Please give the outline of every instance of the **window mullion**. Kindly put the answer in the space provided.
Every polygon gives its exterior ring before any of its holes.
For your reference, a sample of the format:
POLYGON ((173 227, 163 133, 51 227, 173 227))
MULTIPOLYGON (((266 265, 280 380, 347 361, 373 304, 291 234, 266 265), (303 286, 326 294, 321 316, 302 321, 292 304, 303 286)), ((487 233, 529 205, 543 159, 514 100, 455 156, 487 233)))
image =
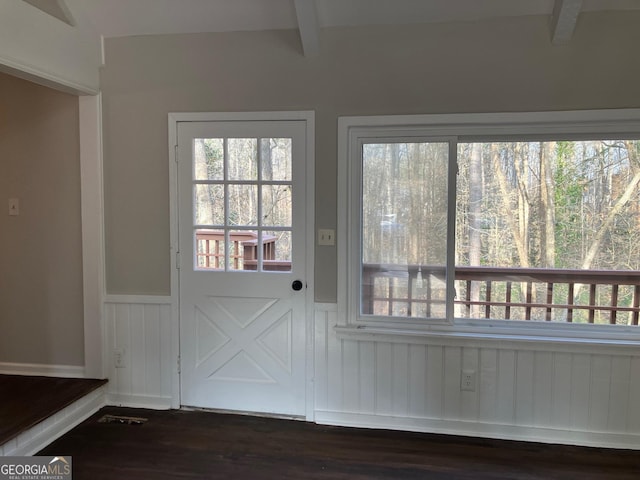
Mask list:
POLYGON ((457 188, 458 162, 458 137, 450 139, 449 146, 448 178, 447 213, 447 241, 446 276, 446 318, 449 323, 453 323, 454 316, 455 282, 455 244, 457 188))

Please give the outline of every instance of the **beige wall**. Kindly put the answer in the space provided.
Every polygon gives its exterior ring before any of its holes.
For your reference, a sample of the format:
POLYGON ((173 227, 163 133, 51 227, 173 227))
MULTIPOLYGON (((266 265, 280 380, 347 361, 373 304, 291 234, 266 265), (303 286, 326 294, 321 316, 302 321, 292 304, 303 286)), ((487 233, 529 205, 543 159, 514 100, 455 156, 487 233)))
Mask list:
POLYGON ((0 73, 0 362, 28 363, 81 366, 84 362, 80 195, 78 98, 0 73), (8 198, 18 198, 20 202, 20 216, 8 216, 8 198))
MULTIPOLYGON (((336 220, 337 117, 343 115, 561 110, 640 107, 640 64, 637 60, 637 47, 640 43, 640 14, 628 13, 583 14, 570 46, 552 47, 549 41, 548 17, 538 17, 420 26, 327 29, 322 32, 321 53, 317 58, 302 57, 296 31, 280 31, 117 38, 106 41, 106 66, 101 77, 104 105, 106 264, 108 294, 168 294, 170 281, 167 112, 204 111, 248 111, 309 109, 316 110, 316 228, 335 228, 336 220)), ((316 301, 333 303, 336 299, 337 260, 334 248, 315 248, 316 301)))

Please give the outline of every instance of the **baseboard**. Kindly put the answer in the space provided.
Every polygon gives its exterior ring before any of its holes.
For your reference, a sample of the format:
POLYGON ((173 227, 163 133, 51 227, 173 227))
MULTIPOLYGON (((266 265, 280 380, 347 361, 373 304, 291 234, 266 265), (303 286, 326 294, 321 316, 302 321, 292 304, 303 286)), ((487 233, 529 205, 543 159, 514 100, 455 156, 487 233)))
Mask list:
POLYGON ((623 433, 567 430, 549 428, 451 420, 447 420, 413 417, 400 417, 385 415, 378 415, 316 410, 315 415, 315 421, 319 424, 366 428, 410 431, 414 432, 443 434, 544 443, 573 445, 606 448, 631 449, 640 450, 640 435, 623 433))
POLYGON ((0 374, 15 375, 38 376, 74 378, 85 378, 85 370, 84 366, 63 365, 36 364, 26 363, 20 363, 0 362, 0 374))
POLYGON ((172 408, 172 398, 170 397, 155 396, 135 395, 111 393, 107 395, 107 405, 136 408, 143 408, 157 410, 167 410, 172 408))
POLYGON ((0 456, 26 456, 33 455, 46 446, 91 416, 105 405, 106 393, 106 387, 102 386, 65 408, 4 444, 0 446, 0 456))

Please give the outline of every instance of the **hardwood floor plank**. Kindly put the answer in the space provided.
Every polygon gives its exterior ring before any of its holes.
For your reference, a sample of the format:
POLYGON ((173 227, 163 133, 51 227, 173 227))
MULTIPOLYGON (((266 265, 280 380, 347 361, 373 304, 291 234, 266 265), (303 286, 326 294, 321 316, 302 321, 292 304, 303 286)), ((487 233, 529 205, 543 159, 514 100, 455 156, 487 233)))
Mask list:
POLYGON ((75 480, 128 479, 148 480, 183 479, 387 479, 496 479, 567 479, 636 480, 640 474, 640 455, 634 451, 551 445, 403 432, 322 426, 298 421, 192 411, 159 411, 107 407, 41 451, 40 455, 72 455, 75 480), (148 422, 140 426, 98 423, 98 419, 106 414, 148 418, 148 422))

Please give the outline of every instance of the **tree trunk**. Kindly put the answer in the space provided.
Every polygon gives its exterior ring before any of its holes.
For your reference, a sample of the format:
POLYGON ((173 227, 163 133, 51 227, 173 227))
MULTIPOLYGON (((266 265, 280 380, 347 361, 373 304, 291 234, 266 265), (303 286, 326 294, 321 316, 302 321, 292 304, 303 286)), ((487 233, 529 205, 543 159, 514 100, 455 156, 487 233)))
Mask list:
MULTIPOLYGON (((479 266, 481 263, 481 234, 482 220, 481 216, 482 198, 482 143, 473 143, 471 150, 469 172, 469 266, 479 266)), ((479 301, 480 297, 480 286, 478 282, 472 282, 471 286, 470 297, 471 301, 479 301)), ((477 318, 480 312, 479 304, 471 306, 471 318, 477 318)))
POLYGON ((500 164, 498 148, 496 144, 491 144, 491 154, 494 173, 498 182, 503 210, 506 220, 509 226, 518 255, 519 261, 521 267, 529 267, 529 262, 527 244, 527 239, 523 234, 523 230, 520 225, 519 219, 513 207, 506 177, 504 172, 500 164))
POLYGON ((555 187, 553 173, 553 158, 556 146, 555 142, 540 143, 540 176, 541 224, 541 266, 545 268, 553 268, 555 265, 555 187))

